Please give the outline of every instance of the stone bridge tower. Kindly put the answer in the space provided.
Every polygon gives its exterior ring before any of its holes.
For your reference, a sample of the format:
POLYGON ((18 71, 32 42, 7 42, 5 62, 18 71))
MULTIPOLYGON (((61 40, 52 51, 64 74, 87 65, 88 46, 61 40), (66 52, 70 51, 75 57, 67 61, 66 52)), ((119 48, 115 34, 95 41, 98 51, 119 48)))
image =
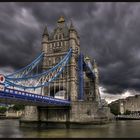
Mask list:
MULTIPOLYGON (((50 84, 50 86, 46 87, 42 90, 44 95, 51 96, 55 97, 59 91, 64 91, 63 94, 64 99, 70 99, 72 104, 68 107, 66 106, 60 107, 62 106, 52 106, 42 107, 30 106, 26 106, 24 115, 21 119, 21 126, 32 126, 30 127, 41 125, 49 127, 53 127, 57 126, 61 124, 65 127, 69 126, 74 123, 87 124, 101 123, 109 120, 110 110, 106 107, 99 108, 99 102, 98 71, 97 66, 95 61, 93 67, 95 74, 95 79, 91 78, 86 75, 87 73, 83 72, 84 74, 83 86, 84 96, 83 100, 78 99, 80 83, 79 81, 78 72, 79 67, 78 63, 80 54, 80 45, 79 36, 72 23, 68 26, 65 21, 64 17, 61 16, 58 20, 56 28, 54 29, 52 33, 48 32, 47 26, 45 27, 44 32, 42 38, 42 51, 45 53, 42 64, 42 70, 47 70, 51 68, 61 61, 61 60, 66 54, 71 47, 72 49, 72 56, 68 65, 66 66, 64 71, 57 80, 50 84)), ((90 61, 88 58, 86 61, 90 61)))
POLYGON ((77 32, 74 27, 72 21, 69 27, 68 26, 65 21, 64 17, 61 16, 58 20, 57 22, 57 26, 50 35, 47 28, 47 26, 45 27, 43 35, 42 44, 42 50, 45 54, 43 61, 42 69, 45 70, 49 69, 56 65, 56 64, 60 62, 61 59, 65 56, 69 49, 70 48, 72 48, 72 56, 69 64, 60 77, 55 81, 48 87, 44 88, 44 94, 47 95, 51 96, 55 96, 56 93, 61 90, 65 91, 64 96, 65 99, 70 99, 71 101, 75 101, 77 100, 78 92, 78 66, 77 66, 79 51, 80 53, 80 48, 79 37, 77 32))

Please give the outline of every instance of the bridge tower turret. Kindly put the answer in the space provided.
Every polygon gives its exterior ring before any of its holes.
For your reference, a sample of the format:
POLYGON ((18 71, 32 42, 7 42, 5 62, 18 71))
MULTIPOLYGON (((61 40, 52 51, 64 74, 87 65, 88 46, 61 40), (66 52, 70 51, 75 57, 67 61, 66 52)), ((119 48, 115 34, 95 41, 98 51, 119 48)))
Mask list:
POLYGON ((47 27, 47 26, 46 24, 42 37, 42 51, 45 52, 47 51, 48 43, 49 39, 49 35, 47 27))
POLYGON ((69 31, 69 47, 73 48, 72 49, 72 55, 70 65, 70 86, 71 92, 70 90, 71 96, 70 94, 71 98, 71 101, 77 101, 78 99, 78 58, 80 51, 80 45, 79 38, 78 34, 73 25, 72 20, 71 23, 69 31))
POLYGON ((79 36, 72 22, 72 20, 70 26, 68 27, 63 16, 61 16, 57 21, 57 25, 53 31, 52 31, 49 35, 48 30, 46 25, 43 35, 42 44, 42 51, 45 53, 42 66, 42 70, 46 70, 51 68, 61 61, 61 59, 65 56, 69 49, 70 48, 72 48, 72 56, 69 64, 68 65, 68 69, 66 68, 65 70, 59 78, 52 84, 48 87, 45 87, 44 94, 46 95, 55 96, 55 92, 56 94, 60 88, 60 90, 66 90, 64 99, 71 99, 69 100, 74 101, 78 100, 78 58, 80 51, 80 47, 79 36))

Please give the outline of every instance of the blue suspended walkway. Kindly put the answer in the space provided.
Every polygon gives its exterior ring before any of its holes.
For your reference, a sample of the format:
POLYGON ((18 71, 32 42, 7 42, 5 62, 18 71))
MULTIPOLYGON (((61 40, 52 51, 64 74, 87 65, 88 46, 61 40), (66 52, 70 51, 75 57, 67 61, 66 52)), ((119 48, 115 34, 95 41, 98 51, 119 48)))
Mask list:
POLYGON ((49 84, 56 80, 59 76, 65 69, 65 68, 70 60, 71 56, 72 49, 70 48, 67 53, 61 61, 56 65, 50 69, 39 74, 38 74, 31 76, 29 74, 39 63, 41 60, 44 54, 42 53, 30 64, 23 68, 17 71, 12 74, 6 76, 0 75, 0 102, 3 103, 12 104, 19 103, 27 105, 44 106, 55 106, 53 105, 62 106, 70 106, 70 101, 69 101, 65 99, 60 99, 49 96, 45 96, 41 95, 40 96, 41 92, 36 94, 34 93, 28 92, 25 90, 32 90, 39 89, 40 87, 41 91, 43 87, 45 87, 49 86, 49 84))
POLYGON ((18 90, 5 87, 4 86, 3 84, 0 84, 0 101, 1 103, 14 104, 18 103, 26 105, 45 106, 55 106, 53 105, 62 106, 70 106, 70 101, 66 100, 59 99, 47 96, 43 96, 38 94, 31 93, 24 91, 22 91, 18 90))

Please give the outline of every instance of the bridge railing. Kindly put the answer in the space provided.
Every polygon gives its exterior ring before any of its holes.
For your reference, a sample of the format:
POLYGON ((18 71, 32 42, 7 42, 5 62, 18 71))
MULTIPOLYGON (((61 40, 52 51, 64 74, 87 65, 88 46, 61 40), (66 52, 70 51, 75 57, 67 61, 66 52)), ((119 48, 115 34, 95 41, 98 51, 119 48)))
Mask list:
MULTIPOLYGON (((25 91, 22 91, 18 90, 5 87, 5 88, 0 91, 0 95, 1 97, 5 97, 6 99, 6 97, 12 99, 17 98, 25 100, 31 100, 35 102, 38 101, 44 103, 52 104, 56 105, 54 104, 61 105, 70 105, 70 101, 61 99, 54 98, 49 96, 45 96, 32 93, 29 93, 25 91)), ((2 84, 1 86, 3 86, 2 84)))

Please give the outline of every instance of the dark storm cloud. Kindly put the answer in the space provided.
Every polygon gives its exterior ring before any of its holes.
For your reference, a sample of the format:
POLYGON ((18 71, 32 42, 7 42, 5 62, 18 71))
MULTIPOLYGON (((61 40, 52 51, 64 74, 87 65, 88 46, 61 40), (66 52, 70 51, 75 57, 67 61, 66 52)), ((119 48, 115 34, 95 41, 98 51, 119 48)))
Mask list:
POLYGON ((27 11, 17 6, 16 3, 0 3, 0 50, 1 48, 0 55, 0 62, 1 66, 8 66, 10 65, 16 68, 17 66, 18 68, 24 65, 31 60, 38 51, 40 46, 39 40, 38 40, 41 34, 41 33, 37 32, 39 31, 38 27, 38 23, 33 23, 36 21, 33 17, 29 15, 29 11, 28 13, 26 13, 27 11))
POLYGON ((99 67, 100 77, 100 83, 106 90, 105 92, 112 93, 110 94, 121 93, 128 89, 132 89, 140 91, 140 73, 139 75, 140 67, 140 20, 139 16, 140 10, 140 3, 90 3, 86 2, 82 3, 61 3, 63 2, 53 3, 49 2, 43 3, 25 3, 22 2, 18 3, 0 3, 0 67, 6 67, 10 66, 16 69, 20 68, 33 60, 35 56, 39 54, 41 50, 41 37, 45 26, 47 23, 49 32, 56 26, 56 21, 60 15, 64 15, 69 24, 70 22, 70 18, 72 18, 75 27, 79 33, 81 45, 81 49, 84 54, 89 55, 91 59, 95 58, 99 67))

